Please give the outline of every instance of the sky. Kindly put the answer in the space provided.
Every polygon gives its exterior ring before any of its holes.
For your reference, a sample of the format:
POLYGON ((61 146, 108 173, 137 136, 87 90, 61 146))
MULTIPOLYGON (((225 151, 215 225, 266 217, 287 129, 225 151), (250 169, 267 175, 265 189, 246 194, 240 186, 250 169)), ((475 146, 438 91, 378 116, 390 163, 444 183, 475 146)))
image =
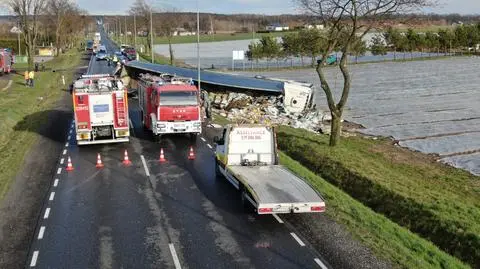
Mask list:
MULTIPOLYGON (((237 13, 251 13, 272 15, 281 14, 292 14, 300 12, 295 4, 295 0, 198 0, 200 12, 211 12, 228 14, 237 13)), ((86 10, 91 14, 124 14, 135 0, 76 0, 80 7, 86 10)), ((439 0, 441 5, 433 9, 424 10, 427 12, 442 13, 480 14, 480 0, 439 0)), ((162 7, 173 6, 181 11, 196 11, 196 0, 145 0, 148 2, 154 2, 155 6, 162 7)))

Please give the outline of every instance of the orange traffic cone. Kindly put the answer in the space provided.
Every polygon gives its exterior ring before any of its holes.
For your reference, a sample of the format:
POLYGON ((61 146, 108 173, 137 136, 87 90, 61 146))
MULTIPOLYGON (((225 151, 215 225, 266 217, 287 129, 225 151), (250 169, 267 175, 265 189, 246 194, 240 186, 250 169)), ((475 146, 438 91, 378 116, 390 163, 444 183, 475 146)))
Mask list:
POLYGON ((101 168, 104 167, 104 163, 103 165, 99 152, 97 155, 97 162, 96 166, 97 168, 101 168))
POLYGON ((72 164, 70 156, 69 155, 66 169, 68 171, 73 171, 74 169, 73 165, 72 164))
POLYGON ((131 161, 129 159, 127 150, 125 148, 124 157, 123 164, 127 166, 131 165, 131 161))
POLYGON ((166 162, 166 160, 164 154, 163 148, 161 148, 159 160, 159 162, 166 162))
POLYGON ((191 145, 188 157, 189 160, 193 160, 195 159, 195 155, 193 149, 193 148, 191 145))

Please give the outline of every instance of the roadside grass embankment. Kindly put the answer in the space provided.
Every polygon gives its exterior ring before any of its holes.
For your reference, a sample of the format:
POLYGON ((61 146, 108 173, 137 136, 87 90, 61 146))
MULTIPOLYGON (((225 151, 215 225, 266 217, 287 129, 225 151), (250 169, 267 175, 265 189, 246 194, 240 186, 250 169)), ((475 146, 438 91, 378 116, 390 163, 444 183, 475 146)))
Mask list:
MULTIPOLYGON (((335 149, 328 146, 328 136, 312 134, 303 130, 280 126, 277 135, 280 149, 287 155, 327 181, 377 213, 375 219, 382 215, 437 245, 439 248, 475 268, 480 268, 480 178, 463 171, 434 161, 429 156, 392 145, 391 139, 372 140, 359 137, 344 138, 335 149)), ((381 253, 387 252, 394 256, 394 261, 399 258, 395 253, 402 250, 395 247, 399 242, 410 249, 413 261, 404 261, 416 268, 426 268, 416 265, 415 259, 425 259, 438 268, 456 268, 461 266, 419 239, 414 245, 405 232, 399 233, 399 229, 384 221, 376 220, 377 225, 373 225, 374 219, 365 218, 353 226, 357 228, 364 226, 372 233, 381 233, 385 244, 377 245, 374 241, 367 243, 381 253), (452 266, 445 266, 448 260, 452 266)), ((336 197, 327 193, 330 203, 335 202, 336 197)), ((353 232, 369 241, 368 236, 363 236, 357 232, 353 232)), ((321 184, 313 180, 314 185, 321 184)), ((326 192, 319 187, 320 192, 326 192)), ((357 218, 361 216, 349 216, 357 218)))
POLYGON ((13 84, 8 90, 0 91, 0 131, 0 172, 0 203, 1 203, 26 155, 39 136, 36 131, 47 119, 47 114, 42 117, 27 117, 33 114, 39 114, 39 112, 48 110, 54 106, 65 92, 67 85, 63 86, 61 76, 65 75, 65 81, 71 81, 73 77, 74 68, 78 66, 81 60, 81 53, 74 48, 66 53, 44 64, 48 69, 65 70, 53 72, 49 71, 36 73, 34 88, 25 87, 23 73, 21 72, 12 75, 13 84))
MULTIPOLYGON (((369 155, 370 150, 375 150, 371 154, 376 154, 378 159, 384 159, 383 162, 392 162, 397 158, 410 154, 419 155, 400 148, 401 154, 385 156, 381 153, 374 153, 380 149, 394 147, 384 140, 376 141, 356 137, 343 139, 341 144, 335 149, 328 148, 328 136, 308 133, 304 130, 281 126, 277 132, 280 149, 280 162, 293 172, 303 178, 325 197, 327 206, 326 214, 333 220, 345 227, 353 237, 357 239, 372 250, 377 256, 388 260, 398 268, 410 269, 415 268, 421 269, 436 268, 469 268, 469 266, 441 250, 431 242, 401 226, 385 216, 381 213, 376 212, 344 190, 345 186, 327 180, 320 176, 318 171, 312 172, 301 163, 306 157, 311 155, 313 163, 322 162, 324 157, 318 156, 319 152, 324 156, 330 156, 331 152, 333 157, 345 154, 353 156, 344 159, 354 162, 364 154, 369 155), (302 148, 293 151, 298 155, 292 154, 292 149, 298 145, 296 139, 301 139, 302 148)), ((229 120, 217 114, 214 114, 214 123, 222 125, 229 124, 229 120)), ((418 166, 423 166, 426 161, 414 159, 411 161, 419 161, 412 164, 404 164, 406 171, 409 165, 413 169, 418 166)), ((370 161, 360 159, 358 165, 370 165, 370 161)), ((334 170, 338 167, 326 167, 327 171, 334 170)), ((387 199, 384 195, 378 199, 387 199)), ((372 192, 377 191, 373 187, 372 192)), ((344 177, 340 175, 339 180, 344 177)), ((377 169, 371 166, 370 169, 377 169)), ((382 162, 377 165, 381 166, 382 162)))

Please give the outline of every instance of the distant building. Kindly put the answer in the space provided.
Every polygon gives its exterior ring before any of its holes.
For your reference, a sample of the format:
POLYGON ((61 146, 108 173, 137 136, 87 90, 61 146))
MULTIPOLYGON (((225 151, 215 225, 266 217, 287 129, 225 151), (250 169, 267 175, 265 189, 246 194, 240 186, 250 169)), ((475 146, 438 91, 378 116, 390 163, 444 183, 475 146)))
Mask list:
POLYGON ((197 33, 195 32, 187 31, 186 29, 179 27, 180 28, 176 28, 173 33, 174 36, 189 36, 194 35, 197 33))
POLYGON ((289 27, 285 25, 282 25, 278 23, 274 23, 276 24, 271 24, 266 26, 266 31, 288 31, 289 29, 289 27))
POLYGON ((324 25, 322 24, 305 24, 304 27, 306 29, 313 29, 322 30, 324 29, 324 25))

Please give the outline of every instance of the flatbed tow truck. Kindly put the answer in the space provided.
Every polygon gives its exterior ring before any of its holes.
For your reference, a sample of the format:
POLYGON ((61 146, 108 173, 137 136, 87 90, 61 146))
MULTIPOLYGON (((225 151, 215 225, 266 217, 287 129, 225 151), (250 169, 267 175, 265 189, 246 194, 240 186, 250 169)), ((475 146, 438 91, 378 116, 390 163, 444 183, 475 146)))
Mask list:
POLYGON ((233 186, 239 190, 241 200, 246 209, 252 209, 259 214, 297 213, 320 212, 325 212, 325 199, 307 183, 287 169, 279 164, 275 132, 275 128, 256 124, 232 124, 225 127, 221 138, 215 136, 214 141, 216 145, 215 152, 215 165, 217 177, 225 177, 233 186))

